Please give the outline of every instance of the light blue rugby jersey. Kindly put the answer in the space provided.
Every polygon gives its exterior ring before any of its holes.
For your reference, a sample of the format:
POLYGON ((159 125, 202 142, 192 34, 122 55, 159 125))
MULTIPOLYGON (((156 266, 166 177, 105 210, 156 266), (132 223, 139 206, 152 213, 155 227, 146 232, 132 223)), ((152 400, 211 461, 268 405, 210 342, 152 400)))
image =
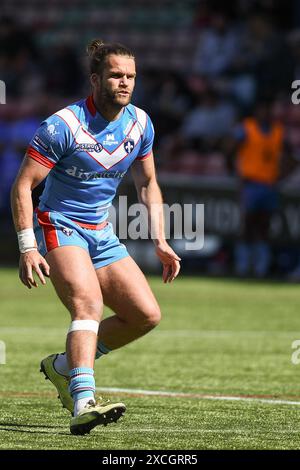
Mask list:
POLYGON ((47 177, 45 187, 40 199, 39 207, 41 211, 57 211, 76 221, 91 224, 98 224, 108 217, 108 209, 111 204, 121 180, 134 160, 142 160, 148 157, 152 150, 154 131, 152 123, 148 115, 142 110, 130 104, 125 107, 120 118, 114 121, 108 122, 98 113, 91 97, 77 102, 57 112, 41 123, 27 150, 27 155, 47 167, 51 169, 47 177))

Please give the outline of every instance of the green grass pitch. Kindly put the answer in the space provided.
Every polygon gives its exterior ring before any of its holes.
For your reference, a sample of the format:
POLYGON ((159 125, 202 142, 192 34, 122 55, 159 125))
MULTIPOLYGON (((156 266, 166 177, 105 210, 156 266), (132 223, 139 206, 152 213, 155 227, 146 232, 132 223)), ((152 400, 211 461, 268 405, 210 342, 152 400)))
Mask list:
POLYGON ((69 315, 57 299, 49 280, 47 286, 29 291, 19 282, 16 270, 2 269, 0 273, 0 339, 6 343, 6 364, 0 366, 0 449, 264 449, 300 449, 300 406, 254 400, 212 400, 201 395, 258 398, 300 401, 300 367, 291 363, 292 342, 300 338, 300 292, 298 286, 264 282, 260 283, 181 277, 172 285, 164 285, 159 278, 150 278, 150 282, 162 308, 163 319, 158 328, 143 338, 96 361, 96 386, 157 391, 183 392, 192 395, 187 397, 165 396, 138 396, 120 391, 110 397, 126 402, 127 410, 122 420, 109 426, 96 428, 87 436, 72 436, 69 432, 69 414, 61 408, 53 387, 39 372, 39 361, 48 354, 64 350, 65 335, 69 322, 69 315))

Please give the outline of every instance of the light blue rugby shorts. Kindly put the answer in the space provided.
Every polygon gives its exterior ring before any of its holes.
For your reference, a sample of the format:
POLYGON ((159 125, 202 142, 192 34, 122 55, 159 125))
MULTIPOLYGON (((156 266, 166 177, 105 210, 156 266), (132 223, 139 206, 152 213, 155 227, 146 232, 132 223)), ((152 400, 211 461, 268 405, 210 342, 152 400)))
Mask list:
POLYGON ((38 209, 34 213, 34 230, 39 252, 43 257, 53 249, 62 246, 78 246, 83 248, 89 253, 95 269, 101 268, 121 259, 129 256, 126 247, 122 244, 114 233, 112 223, 106 222, 97 226, 75 222, 56 211, 43 212, 38 209))

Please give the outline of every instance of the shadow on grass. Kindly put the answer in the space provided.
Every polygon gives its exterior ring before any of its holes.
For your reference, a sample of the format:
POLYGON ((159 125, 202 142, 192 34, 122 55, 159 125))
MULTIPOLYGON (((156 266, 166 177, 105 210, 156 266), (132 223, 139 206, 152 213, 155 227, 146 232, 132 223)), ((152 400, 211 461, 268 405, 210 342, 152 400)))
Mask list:
POLYGON ((49 429, 57 430, 57 428, 65 428, 65 426, 61 425, 45 425, 47 426, 31 424, 33 425, 26 424, 14 423, 4 422, 0 422, 0 431, 18 432, 34 434, 45 434, 56 435, 54 434, 62 435, 66 435, 70 436, 70 433, 66 432, 58 432, 60 431, 54 432, 49 429), (20 428, 31 428, 29 429, 18 429, 20 428), (34 428, 36 429, 31 429, 34 428))

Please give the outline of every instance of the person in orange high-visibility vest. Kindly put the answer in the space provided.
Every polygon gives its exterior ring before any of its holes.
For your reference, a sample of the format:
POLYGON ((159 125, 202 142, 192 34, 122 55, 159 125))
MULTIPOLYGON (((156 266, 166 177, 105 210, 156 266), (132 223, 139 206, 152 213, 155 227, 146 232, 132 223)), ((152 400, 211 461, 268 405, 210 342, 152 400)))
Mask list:
POLYGON ((268 274, 271 262, 271 251, 269 243, 269 229, 271 216, 277 209, 279 205, 279 199, 277 184, 280 174, 281 160, 284 144, 284 129, 281 123, 273 119, 270 102, 262 101, 257 105, 254 117, 247 117, 234 131, 234 137, 237 144, 236 159, 236 170, 241 182, 240 191, 240 198, 242 218, 241 237, 235 248, 235 270, 237 275, 246 276, 251 272, 251 266, 255 277, 264 277, 268 274))

